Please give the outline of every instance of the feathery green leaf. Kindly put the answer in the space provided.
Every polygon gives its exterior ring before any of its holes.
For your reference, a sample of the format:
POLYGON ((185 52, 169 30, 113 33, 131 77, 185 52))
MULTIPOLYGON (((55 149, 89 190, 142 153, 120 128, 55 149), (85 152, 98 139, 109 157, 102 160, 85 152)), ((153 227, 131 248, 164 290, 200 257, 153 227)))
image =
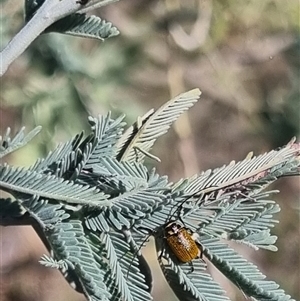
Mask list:
POLYGON ((108 38, 113 37, 118 35, 119 33, 118 29, 114 26, 113 26, 111 22, 108 22, 95 15, 89 16, 85 14, 79 13, 68 15, 68 16, 54 23, 54 24, 47 28, 46 32, 57 32, 76 36, 90 38, 94 38, 102 40, 102 41, 108 38))
POLYGON ((140 119, 131 127, 127 130, 117 144, 118 153, 117 158, 121 161, 133 161, 140 162, 145 158, 145 153, 149 152, 157 138, 166 133, 173 122, 177 120, 182 113, 187 110, 197 102, 201 94, 200 89, 195 89, 179 95, 162 106, 155 112, 151 111, 140 119))
POLYGON ((6 132, 4 136, 5 137, 0 136, 0 158, 1 158, 10 153, 25 145, 39 133, 42 127, 38 126, 33 130, 26 135, 24 133, 25 127, 21 128, 21 129, 12 139, 10 136, 11 132, 11 128, 7 128, 6 132))

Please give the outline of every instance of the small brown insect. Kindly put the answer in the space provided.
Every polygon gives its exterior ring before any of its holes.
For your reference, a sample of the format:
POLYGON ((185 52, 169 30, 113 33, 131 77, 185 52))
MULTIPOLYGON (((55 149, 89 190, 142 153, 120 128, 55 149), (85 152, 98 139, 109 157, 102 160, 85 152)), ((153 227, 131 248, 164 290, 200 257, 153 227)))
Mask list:
MULTIPOLYGON (((200 244, 195 241, 194 232, 193 234, 191 230, 184 227, 178 222, 169 222, 165 228, 165 237, 167 244, 173 253, 179 261, 183 263, 187 263, 187 262, 192 264, 192 260, 198 258, 202 259, 203 248, 200 244)), ((193 267, 192 270, 193 272, 193 267)))

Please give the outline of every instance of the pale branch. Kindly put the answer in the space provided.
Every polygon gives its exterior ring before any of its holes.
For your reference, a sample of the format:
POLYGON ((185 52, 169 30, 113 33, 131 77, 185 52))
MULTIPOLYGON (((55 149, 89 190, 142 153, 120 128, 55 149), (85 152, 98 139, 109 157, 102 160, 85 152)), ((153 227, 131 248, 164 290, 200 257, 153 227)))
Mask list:
POLYGON ((78 12, 84 12, 116 1, 117 0, 97 0, 89 1, 84 7, 78 0, 45 0, 45 1, 32 17, 12 39, 0 53, 0 60, 1 64, 0 69, 0 76, 4 75, 7 70, 14 60, 18 58, 40 34, 44 32, 44 30, 57 21, 71 14, 78 12))

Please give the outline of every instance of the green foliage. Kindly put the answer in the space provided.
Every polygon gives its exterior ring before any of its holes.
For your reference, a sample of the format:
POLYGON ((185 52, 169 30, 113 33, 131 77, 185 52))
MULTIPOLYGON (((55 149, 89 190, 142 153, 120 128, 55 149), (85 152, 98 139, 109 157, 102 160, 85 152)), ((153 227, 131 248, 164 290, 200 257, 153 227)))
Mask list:
POLYGON ((37 127, 25 136, 24 133, 25 128, 23 127, 13 139, 12 140, 10 136, 11 130, 10 128, 7 129, 5 134, 4 137, 0 136, 0 158, 1 158, 8 154, 25 145, 41 130, 41 127, 37 127))
POLYGON ((112 24, 96 16, 87 16, 84 14, 74 14, 60 20, 48 28, 46 32, 56 31, 60 33, 70 34, 71 35, 84 37, 95 38, 102 40, 115 36, 119 34, 119 32, 116 27, 112 26, 112 24))
MULTIPOLYGON (((140 253, 140 248, 145 242, 149 234, 154 236, 160 266, 171 287, 180 300, 229 300, 218 284, 207 271, 206 262, 210 262, 248 296, 256 300, 292 300, 275 282, 266 280, 258 268, 234 251, 226 242, 242 243, 256 249, 262 248, 275 251, 276 238, 269 233, 276 222, 273 216, 281 209, 269 196, 275 191, 263 192, 266 187, 281 176, 299 175, 300 159, 300 146, 293 139, 286 147, 255 157, 250 154, 242 161, 204 172, 198 175, 172 183, 144 165, 144 159, 153 157, 148 153, 156 139, 167 131, 172 123, 198 100, 201 92, 196 89, 174 98, 156 111, 152 111, 141 118, 123 134, 124 127, 123 116, 114 120, 110 115, 88 118, 92 133, 86 137, 81 133, 68 142, 60 145, 44 159, 40 159, 28 169, 16 168, 5 164, 0 167, 0 188, 14 196, 14 200, 2 199, 4 206, 1 212, 2 218, 19 219, 27 215, 38 224, 43 241, 47 242, 53 256, 43 256, 40 261, 44 266, 60 269, 68 281, 75 282, 77 290, 84 293, 88 300, 151 300, 151 279, 148 266, 140 253), (203 247, 205 261, 193 260, 194 272, 189 264, 181 264, 166 245, 164 227, 167 221, 181 219, 187 227, 200 236, 196 239, 203 247)), ((38 132, 39 128, 24 136, 23 129, 12 139, 8 131, 2 142, 0 153, 3 157, 26 143, 38 132)))
MULTIPOLYGON (((232 248, 232 243, 240 243, 255 249, 278 250, 274 244, 277 238, 269 232, 277 222, 273 217, 281 208, 269 197, 275 191, 262 191, 280 177, 299 175, 299 145, 293 140, 286 146, 258 157, 248 156, 245 160, 202 173, 175 183, 169 183, 167 177, 158 175, 154 169, 149 170, 144 163, 145 158, 157 159, 150 151, 156 139, 167 131, 172 123, 198 100, 201 92, 194 90, 174 98, 156 111, 152 110, 138 120, 123 133, 124 127, 123 116, 114 120, 110 115, 88 118, 91 134, 85 137, 83 132, 61 145, 27 169, 15 167, 0 163, 0 188, 13 197, 1 199, 1 221, 21 223, 29 220, 51 252, 51 257, 44 255, 39 262, 47 267, 59 269, 69 282, 74 282, 78 291, 84 293, 88 300, 151 300, 151 272, 140 251, 150 234, 154 236, 160 266, 171 287, 180 300, 228 300, 220 286, 208 273, 206 263, 210 262, 248 296, 255 300, 292 300, 275 282, 266 280, 258 268, 235 252, 232 248), (175 256, 166 245, 164 227, 168 221, 181 219, 186 226, 198 235, 198 243, 202 245, 205 261, 193 260, 193 273, 189 264, 180 264, 175 256)), ((83 100, 90 94, 81 78, 85 75, 94 83, 93 92, 98 98, 96 86, 103 91, 103 83, 109 82, 113 89, 118 85, 111 84, 118 74, 118 83, 128 81, 127 66, 129 61, 136 62, 135 54, 143 49, 150 50, 145 40, 153 40, 139 34, 144 25, 139 24, 139 32, 135 41, 123 50, 124 54, 111 55, 111 48, 107 51, 109 59, 105 59, 101 48, 101 57, 88 65, 80 54, 69 50, 63 52, 58 39, 51 37, 37 47, 37 53, 44 61, 46 52, 49 60, 48 73, 57 75, 62 71, 71 77, 60 85, 69 87, 71 97, 56 87, 51 77, 51 85, 45 84, 38 73, 37 90, 19 86, 20 91, 26 90, 25 97, 16 96, 17 104, 22 98, 29 101, 25 104, 31 112, 33 104, 37 106, 45 99, 55 98, 54 106, 57 114, 43 108, 48 114, 51 125, 58 120, 78 123, 78 118, 70 118, 70 109, 67 110, 68 118, 62 109, 63 99, 72 98, 76 103, 78 114, 81 118, 89 111, 83 100), (113 61, 113 68, 106 67, 108 60, 113 61), (103 73, 99 72, 104 61, 105 67, 103 73), (92 71, 97 66, 97 77, 92 71), (56 94, 51 96, 51 87, 56 94)), ((258 16, 265 16, 263 29, 268 30, 280 29, 285 22, 277 22, 281 17, 274 17, 277 11, 295 11, 293 2, 278 9, 271 0, 259 6, 252 0, 246 5, 215 0, 200 9, 189 8, 187 16, 183 11, 166 12, 166 20, 157 22, 157 27, 173 37, 175 44, 180 42, 172 29, 181 28, 180 20, 200 20, 199 15, 208 16, 204 27, 209 28, 212 3, 218 12, 212 19, 211 34, 209 41, 202 49, 210 59, 210 65, 222 51, 218 44, 231 40, 231 33, 251 27, 251 21, 256 29, 258 16)), ((112 24, 96 16, 88 16, 84 13, 97 2, 102 6, 114 0, 88 1, 87 5, 74 1, 69 1, 73 10, 67 17, 65 13, 49 18, 50 9, 36 24, 41 24, 40 20, 50 20, 52 25, 44 27, 37 35, 43 32, 56 32, 104 40, 120 33, 112 24)), ((237 91, 244 91, 241 85, 253 70, 248 70, 248 64, 241 63, 253 58, 264 59, 254 52, 244 59, 233 53, 237 61, 229 59, 230 65, 221 65, 218 75, 219 97, 210 86, 211 98, 227 98, 227 102, 242 111, 247 107, 237 99, 247 100, 247 94, 234 93, 228 83, 236 83, 237 91), (232 70, 243 70, 245 64, 247 76, 232 70)), ((298 94, 292 93, 280 112, 276 106, 274 112, 268 107, 261 113, 266 120, 276 120, 269 127, 279 141, 286 138, 286 133, 297 133, 298 125, 293 104, 298 94), (279 135, 274 129, 274 123, 283 132, 279 135), (281 112, 290 112, 291 119, 281 112)), ((37 127, 25 137, 23 128, 15 137, 10 138, 10 128, 0 140, 0 158, 4 157, 25 145, 41 130, 37 127)), ((25 21, 29 22, 46 2, 51 6, 51 0, 25 0, 25 21)), ((172 68, 169 60, 154 58, 160 69, 166 63, 169 72, 172 68)), ((179 50, 172 53, 172 61, 178 61, 173 55, 187 51, 186 45, 178 43, 179 50)), ((11 88, 5 89, 16 95, 17 87, 6 81, 11 88)), ((39 58, 33 51, 32 60, 39 66, 39 58)), ((13 22, 9 21, 9 25, 3 30, 7 35, 13 22)), ((157 10, 144 8, 150 4, 143 3, 144 12, 157 10)), ((298 19, 294 16, 290 26, 294 27, 298 19)), ((189 81, 193 83, 195 73, 191 72, 189 81)), ((3 97, 13 103, 8 92, 3 97)), ((67 0, 52 2, 61 6, 67 0)), ((275 50, 266 57, 271 57, 280 50, 275 50)), ((196 53, 198 46, 189 49, 196 53)), ((195 70, 203 70, 193 63, 195 70)), ((135 36, 131 27, 129 35, 135 36)), ((143 66, 150 63, 143 59, 143 66)), ((232 50, 240 48, 233 44, 232 50)), ((205 78, 209 72, 204 68, 205 78)), ((156 88, 166 83, 159 82, 156 88)), ((136 14, 142 20, 144 15, 136 14)), ((149 28, 144 26, 144 34, 149 28)))
MULTIPOLYGON (((111 37, 118 35, 120 31, 109 22, 107 22, 96 16, 88 16, 82 13, 76 13, 67 16, 59 20, 47 28, 44 32, 56 32, 78 36, 82 37, 95 38, 102 40, 111 37)), ((25 20, 27 23, 46 0, 27 0, 25 3, 25 20)))
POLYGON ((181 113, 191 107, 196 102, 199 91, 196 89, 179 96, 168 102, 158 110, 156 112, 150 111, 145 115, 137 120, 138 121, 125 132, 118 146, 119 147, 118 158, 120 160, 136 161, 138 162, 143 160, 148 151, 153 145, 156 139, 161 135, 167 132, 172 122, 176 120, 181 113))

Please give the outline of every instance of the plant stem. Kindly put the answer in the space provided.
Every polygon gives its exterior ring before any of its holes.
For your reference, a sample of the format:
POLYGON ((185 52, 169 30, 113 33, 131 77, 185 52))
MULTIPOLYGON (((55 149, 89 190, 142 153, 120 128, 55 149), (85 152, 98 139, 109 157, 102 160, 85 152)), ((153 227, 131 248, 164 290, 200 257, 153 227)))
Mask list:
POLYGON ((46 0, 43 4, 29 21, 13 38, 3 50, 0 54, 0 77, 4 74, 13 61, 21 55, 27 48, 45 29, 58 20, 70 14, 75 12, 81 8, 81 5, 76 2, 76 0, 46 0))

